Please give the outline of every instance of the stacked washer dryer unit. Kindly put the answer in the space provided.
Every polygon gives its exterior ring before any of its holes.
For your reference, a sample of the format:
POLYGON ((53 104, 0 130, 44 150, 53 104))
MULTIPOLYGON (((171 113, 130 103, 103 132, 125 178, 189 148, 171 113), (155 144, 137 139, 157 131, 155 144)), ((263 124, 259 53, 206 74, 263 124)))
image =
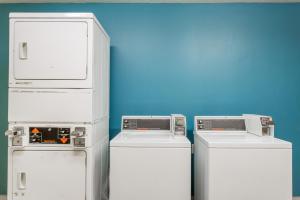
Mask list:
POLYGON ((245 115, 243 116, 196 116, 194 137, 195 147, 195 199, 200 200, 292 200, 292 144, 274 137, 274 124, 272 118, 267 116, 253 115, 245 115))
POLYGON ((92 200, 107 199, 108 187, 108 142, 109 106, 109 38, 105 31, 92 13, 10 13, 10 44, 9 67, 9 109, 8 114, 9 128, 6 134, 8 138, 8 200, 92 200))
POLYGON ((191 144, 186 136, 186 118, 182 115, 173 115, 171 116, 123 116, 121 131, 110 143, 110 200, 191 200, 191 144))

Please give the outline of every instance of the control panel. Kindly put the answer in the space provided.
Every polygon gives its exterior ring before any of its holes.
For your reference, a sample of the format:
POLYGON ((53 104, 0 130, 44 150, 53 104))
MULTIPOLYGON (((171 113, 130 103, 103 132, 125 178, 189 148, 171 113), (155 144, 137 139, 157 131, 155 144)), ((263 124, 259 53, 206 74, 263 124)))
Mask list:
POLYGON ((10 129, 5 132, 5 135, 9 138, 11 139, 13 147, 14 146, 22 146, 23 144, 23 136, 25 135, 24 128, 22 127, 13 127, 13 128, 11 131, 10 129))
POLYGON ((270 131, 270 127, 275 125, 274 124, 274 123, 271 117, 269 117, 263 116, 265 117, 260 117, 260 119, 262 127, 262 131, 263 135, 271 135, 270 131))
POLYGON ((174 135, 177 135, 186 136, 186 120, 185 116, 177 114, 173 114, 175 115, 172 115, 172 119, 173 129, 174 135))
POLYGON ((29 127, 29 143, 48 144, 70 144, 70 128, 58 127, 29 127))
POLYGON ((160 118, 162 119, 154 118, 128 118, 124 117, 122 123, 122 129, 125 130, 170 130, 170 118, 160 118))
POLYGON ((246 131, 245 120, 243 119, 235 119, 231 118, 225 119, 227 118, 218 119, 200 118, 196 118, 196 125, 197 130, 204 131, 246 131))
POLYGON ((259 136, 274 136, 274 130, 275 126, 272 117, 268 116, 259 115, 251 114, 246 114, 242 115, 244 116, 246 120, 246 124, 247 130, 248 132, 259 136))
POLYGON ((84 127, 75 127, 75 129, 71 134, 74 138, 73 140, 75 148, 76 147, 85 147, 86 137, 85 139, 86 132, 86 128, 84 127))
POLYGON ((170 116, 124 116, 122 119, 122 130, 150 131, 169 131, 175 135, 186 136, 186 119, 184 115, 178 114, 173 114, 170 116))

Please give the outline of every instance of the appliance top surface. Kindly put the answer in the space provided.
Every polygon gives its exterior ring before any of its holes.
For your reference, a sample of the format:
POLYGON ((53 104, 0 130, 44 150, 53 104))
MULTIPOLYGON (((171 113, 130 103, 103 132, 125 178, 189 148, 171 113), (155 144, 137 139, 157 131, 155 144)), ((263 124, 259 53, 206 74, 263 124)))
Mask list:
POLYGON ((111 140, 110 145, 112 147, 169 147, 178 148, 176 147, 183 148, 190 148, 191 144, 187 137, 183 136, 174 136, 174 134, 170 132, 145 131, 121 131, 116 137, 111 140))
POLYGON ((10 18, 92 18, 96 19, 95 15, 93 13, 69 12, 11 12, 9 15, 10 18))
POLYGON ((263 137, 254 135, 249 133, 244 133, 240 134, 232 133, 228 132, 228 133, 209 132, 196 132, 195 134, 195 138, 199 140, 208 147, 217 148, 272 148, 276 149, 280 148, 292 148, 292 144, 289 142, 281 140, 277 138, 272 137, 264 136, 263 137))

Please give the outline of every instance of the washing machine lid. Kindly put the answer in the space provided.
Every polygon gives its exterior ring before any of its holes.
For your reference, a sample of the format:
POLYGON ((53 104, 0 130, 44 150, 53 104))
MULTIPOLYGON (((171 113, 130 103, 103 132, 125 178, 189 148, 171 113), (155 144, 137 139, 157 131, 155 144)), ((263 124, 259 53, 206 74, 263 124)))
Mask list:
POLYGON ((148 131, 142 134, 141 133, 143 132, 139 132, 133 131, 135 132, 121 132, 114 138, 110 141, 110 147, 136 147, 153 148, 157 147, 166 148, 191 148, 191 144, 187 137, 183 136, 175 136, 171 133, 170 132, 162 133, 152 133, 148 131))
POLYGON ((249 133, 236 135, 238 134, 223 134, 215 133, 217 134, 209 133, 195 133, 196 139, 198 139, 209 148, 253 148, 274 149, 289 149, 293 148, 291 143, 277 138, 264 136, 264 137, 257 136, 249 133))

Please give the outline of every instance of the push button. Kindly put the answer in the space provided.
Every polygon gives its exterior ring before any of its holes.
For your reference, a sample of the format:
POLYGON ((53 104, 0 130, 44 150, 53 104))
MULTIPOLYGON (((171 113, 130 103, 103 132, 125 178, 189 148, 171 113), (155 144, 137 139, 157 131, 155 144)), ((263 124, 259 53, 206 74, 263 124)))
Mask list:
POLYGON ((85 147, 85 138, 74 138, 74 146, 77 147, 85 147))

